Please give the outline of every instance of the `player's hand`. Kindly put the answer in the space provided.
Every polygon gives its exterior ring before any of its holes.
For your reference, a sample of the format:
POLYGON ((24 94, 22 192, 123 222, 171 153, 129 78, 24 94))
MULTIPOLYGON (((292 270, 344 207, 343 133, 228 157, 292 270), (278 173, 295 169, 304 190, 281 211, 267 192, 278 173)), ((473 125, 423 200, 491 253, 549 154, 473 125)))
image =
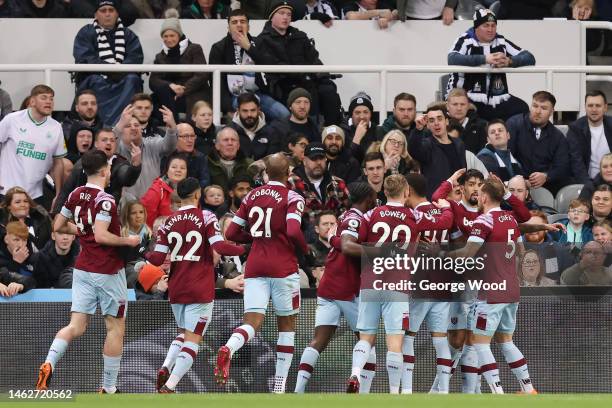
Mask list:
POLYGON ((162 105, 162 106, 159 110, 162 114, 163 121, 169 129, 176 129, 176 124, 173 113, 171 110, 164 105, 162 105))
POLYGON ((426 240, 424 241, 419 241, 418 246, 418 250, 419 252, 428 256, 437 256, 440 252, 440 246, 439 242, 426 240))
POLYGON ((442 20, 444 25, 451 25, 454 21, 454 12, 453 8, 449 7, 444 7, 442 13, 442 20))
POLYGON ((140 245, 141 241, 141 237, 138 235, 132 235, 128 237, 125 237, 126 246, 132 247, 136 247, 140 245))
POLYGON ((157 284, 157 290, 160 292, 164 293, 167 291, 168 287, 168 275, 163 275, 160 279, 157 284))
POLYGON ((561 231, 566 232, 566 226, 561 223, 554 223, 552 224, 544 224, 546 231, 551 232, 556 232, 561 231))
POLYGON ((448 182, 449 180, 454 187, 458 182, 458 179, 466 172, 466 168, 462 168, 453 173, 453 174, 449 177, 448 182))
POLYGON ((132 142, 130 144, 131 166, 140 166, 142 162, 142 149, 136 145, 132 142))
POLYGON ((15 250, 12 255, 14 261, 20 264, 22 264, 29 256, 29 251, 26 245, 23 246, 16 249, 15 250))
POLYGON ((225 288, 230 289, 235 292, 238 293, 242 293, 244 290, 244 276, 245 275, 241 274, 240 275, 234 278, 225 280, 225 288))
POLYGON ((221 255, 214 250, 212 250, 213 254, 213 264, 215 268, 220 262, 221 260, 221 255))
POLYGON ((437 207, 442 209, 445 208, 450 208, 451 206, 449 202, 447 200, 443 199, 438 199, 440 200, 437 200, 435 204, 436 204, 437 207))
POLYGON ((542 187, 546 182, 547 178, 547 177, 546 173, 538 172, 533 172, 529 177, 529 181, 531 185, 531 187, 536 188, 542 187))
POLYGON ((8 296, 13 296, 23 291, 24 289, 24 285, 14 282, 12 282, 7 286, 8 296))

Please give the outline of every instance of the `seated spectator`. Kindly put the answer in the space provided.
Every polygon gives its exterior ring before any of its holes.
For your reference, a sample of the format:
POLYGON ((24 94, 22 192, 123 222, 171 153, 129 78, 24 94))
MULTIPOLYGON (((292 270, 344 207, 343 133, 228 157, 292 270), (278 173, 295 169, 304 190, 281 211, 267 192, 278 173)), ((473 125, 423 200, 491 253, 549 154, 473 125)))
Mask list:
POLYGON ((70 17, 67 7, 66 2, 62 0, 20 0, 20 12, 14 17, 23 18, 66 18, 70 17))
POLYGON ((241 8, 248 17, 249 19, 256 20, 264 20, 268 18, 270 9, 278 0, 240 0, 239 2, 241 8))
MULTIPOLYGON (((537 20, 554 17, 566 17, 566 15, 560 15, 557 11, 559 2, 555 0, 534 1, 530 0, 500 0, 499 13, 499 19, 529 20, 537 20)), ((569 17, 572 17, 577 20, 583 20, 588 19, 591 15, 593 7, 593 0, 572 0, 570 3, 569 17)), ((559 10, 563 12, 566 10, 559 10)))
POLYGON ((507 129, 510 134, 509 148, 528 176, 531 188, 545 187, 554 194, 562 187, 570 183, 570 160, 568 143, 562 132, 550 122, 556 102, 556 98, 546 90, 534 93, 529 113, 515 115, 506 122, 507 129))
MULTIPOLYGON (((125 27, 118 13, 115 0, 99 0, 94 22, 83 27, 75 37, 73 53, 76 64, 143 64, 143 52, 139 39, 130 29, 125 27)), ((88 73, 84 72, 77 75, 76 82, 79 90, 92 89, 97 97, 100 116, 105 124, 114 124, 119 120, 122 111, 128 104, 134 94, 142 91, 142 81, 139 73, 88 73)))
POLYGON ((234 177, 244 176, 247 175, 247 170, 252 161, 251 159, 246 157, 240 149, 240 140, 236 130, 230 127, 225 127, 216 134, 215 148, 209 153, 208 158, 209 168, 211 180, 211 184, 216 184, 222 187, 227 195, 229 190, 230 180, 234 177))
POLYGON ((326 259, 331 247, 327 237, 330 230, 336 227, 338 222, 334 212, 328 211, 324 211, 319 213, 315 220, 315 224, 314 228, 317 235, 317 239, 314 243, 309 245, 309 257, 311 262, 310 267, 315 269, 322 268, 319 272, 313 271, 313 277, 320 279, 323 273, 326 259))
POLYGON ((366 153, 363 163, 363 175, 360 181, 365 181, 374 189, 377 194, 378 205, 384 205, 386 202, 386 197, 384 193, 385 163, 384 156, 378 151, 366 153))
POLYGON ((597 188, 593 194, 591 201, 592 215, 591 219, 591 223, 593 223, 612 219, 611 215, 612 209, 612 190, 609 185, 605 184, 597 187, 597 188))
POLYGON ((415 127, 416 111, 416 98, 411 94, 403 92, 394 97, 394 107, 392 112, 378 129, 378 139, 381 139, 390 131, 395 129, 402 130, 407 140, 411 131, 415 127))
POLYGON ((299 133, 293 133, 289 138, 287 144, 287 149, 286 153, 289 157, 290 167, 290 172, 294 168, 302 165, 304 157, 304 152, 309 143, 307 137, 299 133))
POLYGON ((485 146, 487 139, 487 122, 479 117, 474 109, 470 109, 471 104, 464 89, 460 88, 453 88, 448 94, 446 104, 449 118, 456 120, 462 126, 461 139, 464 143, 467 150, 476 154, 485 146))
POLYGON ((71 111, 67 115, 62 122, 62 126, 64 137, 66 137, 71 134, 72 128, 75 126, 87 126, 92 129, 94 133, 103 126, 102 120, 98 114, 97 98, 93 90, 85 89, 78 92, 74 100, 73 107, 71 111))
MULTIPOLYGON (((3 89, 0 89, 0 121, 8 114, 13 112, 13 107, 11 98, 9 93, 3 89)), ((0 4, 0 18, 2 18, 1 11, 2 6, 0 4)), ((0 80, 0 85, 2 83, 0 80)))
POLYGON ((380 132, 377 127, 372 121, 372 115, 374 110, 370 96, 363 92, 360 92, 351 98, 348 110, 348 119, 347 123, 342 125, 345 132, 345 140, 353 155, 358 161, 362 161, 366 152, 371 144, 379 139, 380 132))
POLYGON ((160 266, 156 266, 152 264, 146 264, 143 262, 137 274, 138 277, 135 286, 134 285, 137 300, 167 300, 168 296, 168 276, 160 266))
POLYGON ((528 183, 522 175, 518 175, 511 178, 508 182, 508 191, 522 201, 529 210, 538 210, 541 208, 533 200, 530 195, 528 183))
POLYGON ((180 9, 181 3, 185 3, 185 0, 129 0, 135 7, 138 11, 138 18, 147 19, 157 19, 164 18, 165 13, 172 9, 176 11, 180 9))
POLYGON ((188 173, 187 177, 193 177, 199 180, 201 188, 210 184, 210 178, 207 157, 202 153, 195 149, 196 134, 192 126, 187 123, 181 123, 177 125, 177 132, 178 132, 176 148, 174 152, 166 156, 162 157, 160 165, 160 174, 167 166, 168 162, 168 158, 175 154, 180 154, 186 157, 188 161, 188 173))
POLYGON ((60 123, 51 117, 53 111, 55 91, 46 85, 36 85, 30 92, 29 108, 8 114, 0 123, 0 140, 2 144, 0 151, 0 197, 6 194, 7 190, 16 186, 22 187, 29 195, 33 199, 49 208, 47 201, 43 194, 43 184, 47 174, 51 175, 54 183, 56 199, 61 190, 64 174, 62 158, 67 154, 64 137, 60 123))
POLYGON ((447 179, 456 171, 462 168, 466 168, 466 159, 465 146, 461 140, 451 138, 448 133, 449 120, 445 106, 441 104, 434 104, 429 106, 425 114, 416 119, 416 128, 408 139, 408 153, 419 162, 422 174, 427 178, 427 197, 429 198, 442 181, 447 179))
POLYGON ((612 188, 612 153, 608 153, 603 156, 600 162, 599 172, 597 176, 593 180, 589 180, 586 184, 584 184, 579 196, 580 197, 590 201, 595 190, 597 185, 598 186, 606 184, 612 188))
MULTIPOLYGON (((406 174, 411 172, 418 167, 415 160, 412 159, 408 153, 405 134, 398 129, 392 130, 385 135, 379 145, 374 151, 379 151, 383 156, 385 163, 385 177, 392 174, 406 174)), ((370 152, 376 145, 376 143, 371 145, 370 152)))
POLYGON ((387 0, 359 0, 357 1, 353 1, 346 5, 342 9, 342 18, 348 20, 376 20, 380 28, 384 29, 388 28, 390 21, 399 19, 397 10, 392 10, 392 6, 385 1, 387 0))
POLYGON ((0 18, 18 17, 20 12, 19 5, 17 4, 17 0, 0 0, 0 18))
POLYGON ((606 256, 606 252, 603 246, 598 242, 593 241, 584 245, 580 255, 580 259, 578 263, 563 271, 560 280, 562 285, 580 286, 589 285, 608 286, 612 285, 612 270, 604 266, 606 256))
MULTIPOLYGON (((144 93, 137 93, 132 98, 129 106, 133 106, 133 116, 137 119, 142 130, 142 134, 144 138, 152 136, 163 135, 163 127, 160 127, 159 119, 157 114, 153 115, 154 107, 154 103, 151 95, 144 93)), ((159 107, 156 113, 161 113, 161 109, 159 107)))
POLYGON ((283 142, 288 140, 289 136, 293 133, 299 133, 304 135, 308 138, 309 142, 321 141, 320 127, 311 114, 311 108, 312 98, 311 93, 302 88, 296 88, 290 92, 287 101, 287 105, 291 113, 289 117, 275 120, 271 125, 275 132, 283 142))
POLYGON ((333 24, 333 20, 339 19, 338 14, 333 4, 327 0, 305 0, 306 10, 306 14, 304 19, 309 20, 318 20, 327 27, 331 27, 333 24))
POLYGON ((585 243, 593 240, 593 235, 591 227, 588 221, 590 217, 590 207, 589 202, 581 199, 575 199, 570 202, 568 212, 568 219, 559 221, 566 227, 566 231, 559 231, 556 235, 555 240, 560 243, 569 244, 577 249, 581 249, 585 243))
POLYGON ((7 191, 0 205, 0 224, 7 225, 9 222, 16 221, 22 222, 27 228, 29 233, 29 240, 33 245, 33 250, 37 251, 43 248, 47 242, 51 239, 51 220, 46 210, 32 200, 25 190, 19 187, 13 187, 7 191))
POLYGON ((86 125, 87 124, 78 123, 71 127, 71 132, 66 143, 68 153, 63 159, 64 175, 64 182, 68 179, 72 171, 74 165, 80 158, 82 154, 91 149, 93 145, 93 137, 94 133, 93 129, 86 125))
POLYGON ((202 197, 203 201, 202 208, 208 210, 212 212, 216 215, 221 214, 221 216, 227 212, 227 208, 225 196, 224 192, 222 187, 213 184, 208 186, 203 189, 203 193, 202 197))
MULTIPOLYGON (((267 21, 264 28, 255 41, 255 44, 263 58, 256 60, 256 64, 275 65, 323 65, 314 44, 305 33, 290 25, 294 6, 285 1, 278 1, 273 4, 267 21)), ((340 123, 341 115, 341 102, 334 83, 327 74, 271 73, 266 73, 266 79, 270 93, 273 98, 279 101, 287 100, 290 92, 296 88, 304 88, 312 95, 313 103, 313 111, 315 115, 323 114, 325 126, 340 123)))
POLYGON ((533 250, 527 250, 520 259, 520 280, 521 278, 520 286, 525 287, 557 286, 557 282, 545 276, 545 266, 540 259, 538 253, 533 250))
POLYGON ((32 288, 36 285, 34 274, 34 266, 36 265, 38 254, 33 252, 28 229, 26 225, 19 221, 12 221, 7 223, 4 229, 4 233, 0 235, 0 269, 5 268, 10 272, 26 277, 31 278, 33 282, 26 285, 32 288))
POLYGON ((451 25, 454 20, 454 10, 457 6, 459 0, 398 0, 398 13, 403 22, 405 18, 404 16, 412 20, 434 20, 441 19, 444 25, 451 25))
POLYGON ((24 276, 18 273, 12 272, 5 267, 0 267, 0 297, 11 297, 20 293, 24 293, 27 291, 36 287, 36 282, 32 277, 24 276))
POLYGON ((343 129, 338 126, 333 125, 324 128, 321 134, 326 153, 328 168, 331 174, 342 179, 347 183, 355 182, 360 176, 360 167, 359 163, 355 158, 351 156, 349 149, 345 149, 345 135, 343 129))
MULTIPOLYGON (((474 169, 478 170, 485 175, 486 179, 488 176, 488 171, 483 163, 477 157, 472 151, 466 150, 465 152, 466 158, 466 162, 467 168, 474 169)), ((452 138, 461 140, 461 136, 464 130, 462 126, 454 119, 449 119, 449 125, 447 131, 448 135, 452 138)))
POLYGON ((478 152, 477 157, 484 165, 488 171, 494 174, 504 182, 506 182, 517 175, 524 176, 526 175, 521 165, 512 154, 508 148, 508 144, 511 136, 508 132, 505 121, 497 119, 489 122, 486 128, 487 136, 487 144, 478 152))
MULTIPOLYGON (((116 153, 117 145, 115 134, 111 128, 102 128, 95 133, 94 140, 94 148, 103 151, 106 155, 111 165, 111 175, 110 182, 105 191, 113 196, 116 202, 120 201, 122 194, 123 188, 132 186, 139 179, 141 172, 141 152, 140 148, 132 147, 131 152, 131 162, 124 157, 116 153)), ((67 200, 70 193, 79 186, 85 185, 87 181, 87 177, 82 167, 80 158, 75 164, 70 175, 64 184, 52 210, 53 215, 59 213, 62 207, 67 200)), ((139 126, 135 122, 135 130, 138 131, 139 126)))
MULTIPOLYGON (((147 218, 147 209, 141 202, 132 200, 127 202, 122 206, 120 211, 121 225, 121 237, 136 236, 140 236, 141 240, 141 246, 134 248, 130 247, 125 254, 126 263, 142 258, 140 251, 142 247, 148 247, 152 238, 152 229, 146 224, 147 218)), ((128 285, 131 288, 136 279, 135 275, 132 280, 127 275, 128 285)))
POLYGON ((193 0, 190 6, 183 9, 182 18, 187 19, 224 19, 228 17, 229 7, 220 0, 193 0))
POLYGON ((254 184, 251 178, 247 176, 239 176, 232 179, 230 185, 228 201, 229 202, 228 211, 229 213, 234 214, 238 211, 243 199, 253 188, 254 184))
POLYGON ((282 150, 282 146, 280 136, 271 127, 266 121, 265 115, 261 112, 259 100, 254 93, 247 92, 242 94, 238 98, 238 109, 234 116, 230 126, 238 133, 240 140, 240 150, 248 157, 258 160, 270 154, 276 153, 282 150))
POLYGON ((612 224, 607 220, 599 221, 592 225, 593 240, 598 242, 602 244, 602 245, 606 245, 612 241, 612 224))
MULTIPOLYGON (((190 112, 198 100, 211 100, 210 73, 204 72, 151 72, 149 83, 157 107, 166 106, 174 113, 175 119, 179 119, 177 114, 190 112)), ((162 25, 160 33, 163 41, 163 50, 155 56, 154 64, 207 64, 201 45, 191 42, 183 32, 178 17, 178 13, 174 10, 169 10, 173 12, 168 14, 162 25)))
MULTIPOLYGON (((210 64, 246 65, 262 64, 262 56, 255 44, 255 38, 249 34, 249 17, 244 9, 231 10, 228 20, 228 33, 223 39, 212 45, 209 57, 210 64)), ((254 92, 260 100, 261 108, 268 120, 283 119, 289 116, 289 112, 285 106, 270 96, 267 92, 267 88, 261 73, 244 72, 246 73, 221 74, 221 108, 223 112, 234 112, 237 108, 237 97, 244 92, 254 92)), ((253 3, 264 3, 259 0, 253 3)))
POLYGON ((214 146, 217 129, 213 122, 213 113, 211 105, 205 101, 199 101, 195 103, 191 112, 191 119, 190 123, 194 129, 196 136, 195 148, 206 156, 214 146))
POLYGON ((600 91, 588 92, 585 98, 586 115, 569 125, 567 136, 573 176, 578 183, 587 184, 599 175, 601 162, 604 156, 610 153, 612 144, 612 118, 607 115, 608 104, 605 94, 600 91))
POLYGON ((172 214, 171 203, 171 193, 175 190, 178 183, 187 177, 187 167, 188 159, 182 154, 175 154, 168 159, 168 166, 164 175, 156 179, 140 200, 142 204, 146 209, 147 213, 147 217, 146 221, 147 225, 151 227, 155 219, 159 216, 166 216, 172 214))
POLYGON ((130 187, 124 191, 125 198, 136 199, 140 198, 149 187, 153 181, 160 175, 160 165, 162 157, 174 151, 176 147, 178 133, 176 123, 172 112, 165 108, 160 109, 163 116, 164 122, 167 126, 165 136, 157 135, 151 137, 143 138, 142 129, 138 120, 134 116, 134 108, 130 105, 124 109, 120 120, 114 128, 115 134, 119 138, 118 153, 132 161, 132 155, 142 155, 141 161, 142 167, 140 176, 136 182, 130 187))
MULTIPOLYGON (((535 65, 535 58, 529 51, 524 50, 497 33, 497 18, 491 10, 485 9, 478 9, 474 15, 474 26, 457 39, 448 54, 448 65, 478 66, 487 65, 494 68, 516 67, 535 65)), ((475 105, 480 116, 485 120, 500 119, 506 120, 513 115, 529 111, 525 102, 509 93, 506 74, 502 73, 478 73, 472 74, 454 73, 450 76, 447 88, 447 92, 454 88, 462 88, 466 91, 469 98, 475 105)))
POLYGON ((38 252, 36 262, 34 266, 34 277, 37 284, 37 288, 72 288, 73 269, 77 256, 80 251, 79 243, 75 239, 75 235, 53 232, 51 236, 51 240, 47 241, 45 246, 38 252))

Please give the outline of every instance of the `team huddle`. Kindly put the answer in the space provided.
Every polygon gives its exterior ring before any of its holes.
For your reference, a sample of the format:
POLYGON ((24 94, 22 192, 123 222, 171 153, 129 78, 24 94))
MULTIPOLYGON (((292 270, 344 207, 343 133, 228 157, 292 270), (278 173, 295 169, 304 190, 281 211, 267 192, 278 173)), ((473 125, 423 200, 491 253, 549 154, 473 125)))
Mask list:
MULTIPOLYGON (((461 369, 463 393, 479 393, 482 374, 493 393, 503 393, 498 367, 489 345, 494 338, 524 393, 535 394, 524 357, 512 341, 520 293, 515 260, 522 249, 521 231, 553 227, 518 225, 529 220, 529 212, 521 201, 506 193, 503 184, 496 178, 485 179, 477 170, 460 170, 439 186, 429 203, 425 178, 417 174, 387 176, 383 184, 387 203, 377 207, 377 194, 368 183, 359 182, 349 185, 352 206, 340 217, 338 227, 329 233, 330 252, 318 287, 314 337, 301 356, 295 391, 303 394, 318 359, 331 340, 343 317, 357 338, 352 355, 352 369, 347 382, 347 393, 368 393, 376 371, 375 343, 381 317, 384 323, 387 350, 386 361, 390 393, 412 394, 415 336, 425 321, 436 352, 436 376, 430 393, 449 393, 449 381, 456 368, 461 369), (380 275, 361 263, 363 258, 380 256, 388 246, 415 257, 418 250, 432 257, 485 259, 480 278, 485 284, 505 282, 504 291, 482 289, 470 296, 464 292, 459 299, 446 291, 375 290, 374 282, 380 275), (456 182, 462 186, 462 198, 457 201, 446 199, 456 182)), ((189 177, 179 183, 176 190, 182 205, 160 227, 155 248, 144 256, 150 264, 161 265, 168 256, 171 263, 168 284, 169 299, 179 332, 172 343, 157 376, 157 392, 171 394, 195 361, 201 341, 211 321, 215 294, 214 251, 221 255, 237 256, 249 252, 245 272, 243 323, 218 351, 213 374, 220 385, 229 379, 231 362, 237 352, 252 339, 262 326, 270 298, 277 318, 278 332, 273 393, 284 393, 293 357, 296 319, 301 303, 297 256, 308 251, 301 225, 305 204, 302 196, 286 187, 290 166, 284 155, 276 154, 266 157, 266 184, 251 190, 241 203, 223 239, 215 214, 197 207, 202 195, 198 180, 189 177)), ((104 152, 91 150, 81 158, 89 182, 73 191, 54 223, 54 230, 78 235, 82 248, 75 265, 70 323, 57 333, 39 373, 36 389, 48 389, 56 365, 73 339, 82 335, 99 304, 108 330, 103 350, 104 369, 101 393, 118 393, 116 386, 123 346, 127 305, 127 289, 121 247, 141 245, 139 236, 120 237, 116 202, 105 190, 111 173, 104 152)), ((423 278, 439 283, 468 279, 471 271, 460 274, 422 268, 417 274, 395 275, 407 280, 423 278)))

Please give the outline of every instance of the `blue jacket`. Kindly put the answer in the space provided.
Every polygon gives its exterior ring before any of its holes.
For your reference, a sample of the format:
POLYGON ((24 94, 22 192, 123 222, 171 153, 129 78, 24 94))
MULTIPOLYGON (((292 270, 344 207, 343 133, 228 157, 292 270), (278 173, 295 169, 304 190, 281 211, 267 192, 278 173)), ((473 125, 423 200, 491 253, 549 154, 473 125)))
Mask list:
MULTIPOLYGON (((585 222, 582 227, 581 233, 582 241, 578 247, 580 247, 584 244, 590 241, 593 241, 594 239, 591 226, 588 225, 588 222, 585 222)), ((572 244, 574 242, 568 242, 567 232, 561 231, 555 233, 555 241, 562 243, 568 243, 572 244)), ((569 219, 558 221, 567 227, 569 223, 569 219)))

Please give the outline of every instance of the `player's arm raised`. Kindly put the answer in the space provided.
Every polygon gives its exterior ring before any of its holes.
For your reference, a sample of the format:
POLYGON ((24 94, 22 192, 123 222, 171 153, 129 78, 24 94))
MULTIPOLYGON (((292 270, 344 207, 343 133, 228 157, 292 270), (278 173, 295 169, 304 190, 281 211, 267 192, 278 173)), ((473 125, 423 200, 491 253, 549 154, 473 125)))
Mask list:
POLYGON ((436 202, 436 206, 442 210, 441 214, 438 216, 429 215, 413 209, 413 212, 419 232, 430 230, 444 230, 449 229, 453 226, 454 216, 449 202, 445 199, 441 199, 436 202))

